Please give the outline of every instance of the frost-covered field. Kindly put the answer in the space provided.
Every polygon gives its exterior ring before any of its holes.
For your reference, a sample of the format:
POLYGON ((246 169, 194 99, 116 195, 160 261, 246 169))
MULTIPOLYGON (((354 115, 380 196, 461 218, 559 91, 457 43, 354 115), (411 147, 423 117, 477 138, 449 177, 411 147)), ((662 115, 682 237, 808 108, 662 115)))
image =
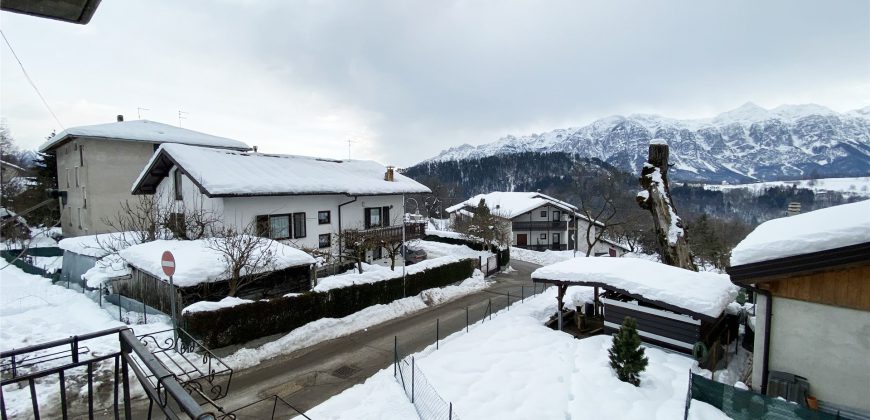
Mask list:
POLYGON ((821 191, 828 191, 839 192, 844 194, 857 196, 870 197, 870 176, 865 177, 841 178, 825 178, 813 180, 773 181, 745 184, 723 185, 716 185, 710 184, 704 185, 705 189, 718 191, 738 189, 748 189, 756 193, 761 193, 764 189, 774 187, 790 187, 795 185, 799 188, 810 189, 817 193, 821 191))
MULTIPOLYGON (((689 357, 649 347, 646 352, 650 362, 639 387, 620 382, 609 368, 607 350, 610 346, 610 337, 599 336, 578 340, 569 335, 546 328, 542 323, 555 309, 555 289, 551 289, 541 295, 502 311, 490 322, 475 325, 469 333, 461 331, 443 340, 438 351, 431 346, 415 355, 416 362, 427 379, 445 400, 453 403, 454 410, 463 419, 677 419, 683 417, 690 370, 696 365, 689 357)), ((364 383, 349 389, 309 411, 309 417, 321 419, 419 419, 400 386, 392 377, 392 367, 375 374, 364 383)), ((692 404, 690 419, 725 419, 724 413, 697 401, 692 404)))

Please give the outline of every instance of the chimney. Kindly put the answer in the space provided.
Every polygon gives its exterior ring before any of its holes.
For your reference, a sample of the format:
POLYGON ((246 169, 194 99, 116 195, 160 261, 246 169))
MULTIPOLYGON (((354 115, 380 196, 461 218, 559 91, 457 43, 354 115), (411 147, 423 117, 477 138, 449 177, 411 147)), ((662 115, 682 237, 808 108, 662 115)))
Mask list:
POLYGON ((123 122, 124 120, 124 116, 120 114, 118 114, 117 117, 117 122, 123 122))
POLYGON ((384 179, 386 181, 394 181, 394 167, 392 166, 388 166, 387 169, 384 179))
POLYGON ((253 152, 256 153, 257 153, 258 147, 259 146, 254 145, 253 148, 253 152))

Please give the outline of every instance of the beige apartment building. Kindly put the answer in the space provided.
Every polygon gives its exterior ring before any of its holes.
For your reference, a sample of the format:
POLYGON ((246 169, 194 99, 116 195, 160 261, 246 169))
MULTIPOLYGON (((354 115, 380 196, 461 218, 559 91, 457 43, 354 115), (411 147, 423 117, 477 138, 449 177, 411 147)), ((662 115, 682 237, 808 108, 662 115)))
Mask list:
POLYGON ((149 161, 155 150, 163 143, 177 143, 235 150, 248 150, 249 146, 243 142, 146 120, 126 121, 119 115, 118 122, 105 124, 69 128, 51 138, 39 148, 40 152, 55 153, 57 160, 58 188, 65 195, 60 201, 62 230, 65 237, 70 237, 108 232, 109 228, 104 221, 117 216, 123 202, 132 198, 131 189, 136 178, 149 161))

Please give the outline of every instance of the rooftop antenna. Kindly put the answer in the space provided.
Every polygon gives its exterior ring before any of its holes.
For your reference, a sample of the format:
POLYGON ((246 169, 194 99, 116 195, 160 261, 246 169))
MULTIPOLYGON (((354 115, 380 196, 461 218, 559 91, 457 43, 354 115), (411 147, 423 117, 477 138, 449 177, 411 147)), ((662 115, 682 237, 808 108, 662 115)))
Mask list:
POLYGON ((138 119, 142 119, 141 115, 141 111, 150 111, 150 109, 145 108, 141 107, 137 107, 137 113, 138 119))
POLYGON ((350 161, 351 157, 351 144, 354 143, 356 143, 349 139, 347 140, 348 146, 348 158, 350 161))
POLYGON ((180 110, 178 111, 179 127, 183 126, 182 125, 182 119, 188 119, 183 115, 186 115, 190 113, 180 110))

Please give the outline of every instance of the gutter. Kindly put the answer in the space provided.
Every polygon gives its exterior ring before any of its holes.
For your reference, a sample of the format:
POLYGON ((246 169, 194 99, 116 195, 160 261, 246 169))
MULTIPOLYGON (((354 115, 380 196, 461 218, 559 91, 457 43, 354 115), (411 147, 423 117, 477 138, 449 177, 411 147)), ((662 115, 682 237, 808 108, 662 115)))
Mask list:
POLYGON ((347 201, 349 202, 342 203, 338 205, 338 219, 339 241, 339 255, 340 259, 343 254, 341 239, 341 235, 343 234, 342 227, 342 214, 341 212, 342 206, 356 202, 358 198, 357 196, 353 196, 353 200, 347 201))
POLYGON ((765 296, 766 300, 766 305, 764 317, 765 332, 764 337, 764 348, 761 368, 762 372, 761 394, 766 395, 769 372, 770 340, 770 333, 772 313, 772 296, 770 292, 752 285, 746 284, 740 284, 739 286, 744 287, 754 292, 765 296))

